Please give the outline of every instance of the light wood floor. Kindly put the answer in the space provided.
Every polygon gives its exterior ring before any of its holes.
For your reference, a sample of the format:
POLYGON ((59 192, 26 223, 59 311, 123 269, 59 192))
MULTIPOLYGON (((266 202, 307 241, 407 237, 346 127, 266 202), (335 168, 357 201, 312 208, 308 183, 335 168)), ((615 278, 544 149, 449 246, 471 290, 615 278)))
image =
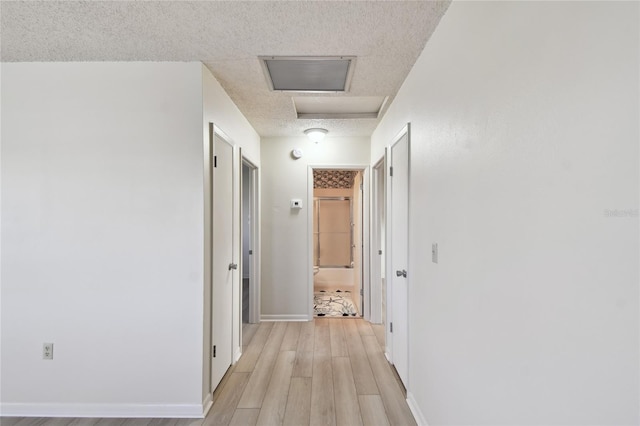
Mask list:
POLYGON ((1 418, 1 426, 29 426, 50 425, 54 426, 115 425, 129 426, 174 425, 179 426, 248 425, 337 425, 353 426, 362 425, 416 425, 406 402, 403 391, 383 353, 384 329, 380 326, 373 326, 362 319, 318 318, 311 322, 267 322, 259 324, 246 324, 243 329, 244 350, 241 359, 228 372, 214 394, 214 405, 205 419, 83 419, 1 418))

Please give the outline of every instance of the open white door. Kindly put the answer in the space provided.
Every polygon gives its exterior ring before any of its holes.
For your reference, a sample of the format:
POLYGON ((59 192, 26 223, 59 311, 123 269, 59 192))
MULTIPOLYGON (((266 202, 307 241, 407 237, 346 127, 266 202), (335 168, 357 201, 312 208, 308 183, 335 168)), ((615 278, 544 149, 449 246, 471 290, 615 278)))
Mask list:
POLYGON ((218 128, 214 128, 213 187, 213 196, 212 221, 213 225, 212 276, 212 315, 213 319, 212 330, 212 366, 211 370, 212 380, 212 390, 217 386, 232 363, 233 352, 232 345, 233 323, 233 275, 238 273, 233 241, 234 219, 234 182, 233 178, 234 160, 234 149, 228 139, 218 128))
POLYGON ((408 256, 409 188, 409 125, 406 126, 392 145, 390 151, 389 188, 390 201, 389 206, 390 231, 389 250, 390 263, 391 267, 387 274, 390 285, 391 305, 389 320, 389 325, 391 340, 391 360, 406 388, 408 381, 408 295, 409 290, 408 265, 408 256))

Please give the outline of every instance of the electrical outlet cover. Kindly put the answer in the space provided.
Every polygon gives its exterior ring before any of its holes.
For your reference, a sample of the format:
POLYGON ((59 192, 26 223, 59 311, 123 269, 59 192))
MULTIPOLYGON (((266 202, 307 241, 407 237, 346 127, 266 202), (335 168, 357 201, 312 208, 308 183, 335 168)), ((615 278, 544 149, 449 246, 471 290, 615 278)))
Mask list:
POLYGON ((52 360, 53 358, 53 343, 44 343, 43 346, 43 359, 48 360, 52 360))

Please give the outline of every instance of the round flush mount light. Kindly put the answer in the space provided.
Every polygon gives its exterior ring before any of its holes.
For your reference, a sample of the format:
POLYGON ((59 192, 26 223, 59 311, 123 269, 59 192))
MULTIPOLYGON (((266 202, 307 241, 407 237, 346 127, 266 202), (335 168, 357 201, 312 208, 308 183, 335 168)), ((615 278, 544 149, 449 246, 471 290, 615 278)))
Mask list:
POLYGON ((311 128, 304 131, 304 132, 310 140, 316 143, 317 143, 324 139, 324 138, 328 132, 328 130, 327 129, 319 128, 311 128))

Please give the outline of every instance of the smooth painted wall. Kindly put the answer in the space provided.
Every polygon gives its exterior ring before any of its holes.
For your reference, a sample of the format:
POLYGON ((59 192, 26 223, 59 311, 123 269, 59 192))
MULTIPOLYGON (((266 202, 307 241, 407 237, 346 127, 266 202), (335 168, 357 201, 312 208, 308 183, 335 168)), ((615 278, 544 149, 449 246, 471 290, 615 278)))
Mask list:
POLYGON ((202 82, 200 63, 2 63, 2 361, 2 414, 77 415, 198 415, 202 413, 203 221, 202 82), (54 360, 42 360, 42 342, 54 342, 54 360))
POLYGON ((307 319, 312 298, 309 282, 312 276, 312 267, 309 254, 311 231, 307 211, 311 206, 307 205, 309 185, 308 172, 310 164, 314 166, 368 165, 370 157, 370 139, 365 137, 351 138, 337 138, 328 137, 318 144, 312 143, 305 137, 295 138, 263 138, 261 146, 261 198, 262 277, 261 284, 261 312, 263 319, 307 319), (301 210, 290 209, 290 200, 294 198, 300 199, 304 202, 301 210), (295 161, 290 152, 295 148, 301 148, 305 155, 300 159, 295 161))
MULTIPOLYGON (((201 416, 209 392, 210 300, 206 239, 210 229, 205 200, 208 195, 208 124, 214 121, 256 165, 260 158, 260 138, 207 69, 200 63, 102 63, 2 63, 2 168, 1 375, 1 411, 3 415, 125 416, 166 417, 201 416), (54 342, 54 361, 42 361, 43 342, 54 342)), ((236 343, 239 348, 239 323, 234 324, 236 343)))
POLYGON ((635 2, 453 2, 372 137, 372 164, 381 157, 384 148, 407 122, 411 122, 409 353, 409 395, 430 425, 639 424, 638 208, 639 204, 639 5, 635 2), (431 263, 430 243, 439 243, 439 264, 431 263))

